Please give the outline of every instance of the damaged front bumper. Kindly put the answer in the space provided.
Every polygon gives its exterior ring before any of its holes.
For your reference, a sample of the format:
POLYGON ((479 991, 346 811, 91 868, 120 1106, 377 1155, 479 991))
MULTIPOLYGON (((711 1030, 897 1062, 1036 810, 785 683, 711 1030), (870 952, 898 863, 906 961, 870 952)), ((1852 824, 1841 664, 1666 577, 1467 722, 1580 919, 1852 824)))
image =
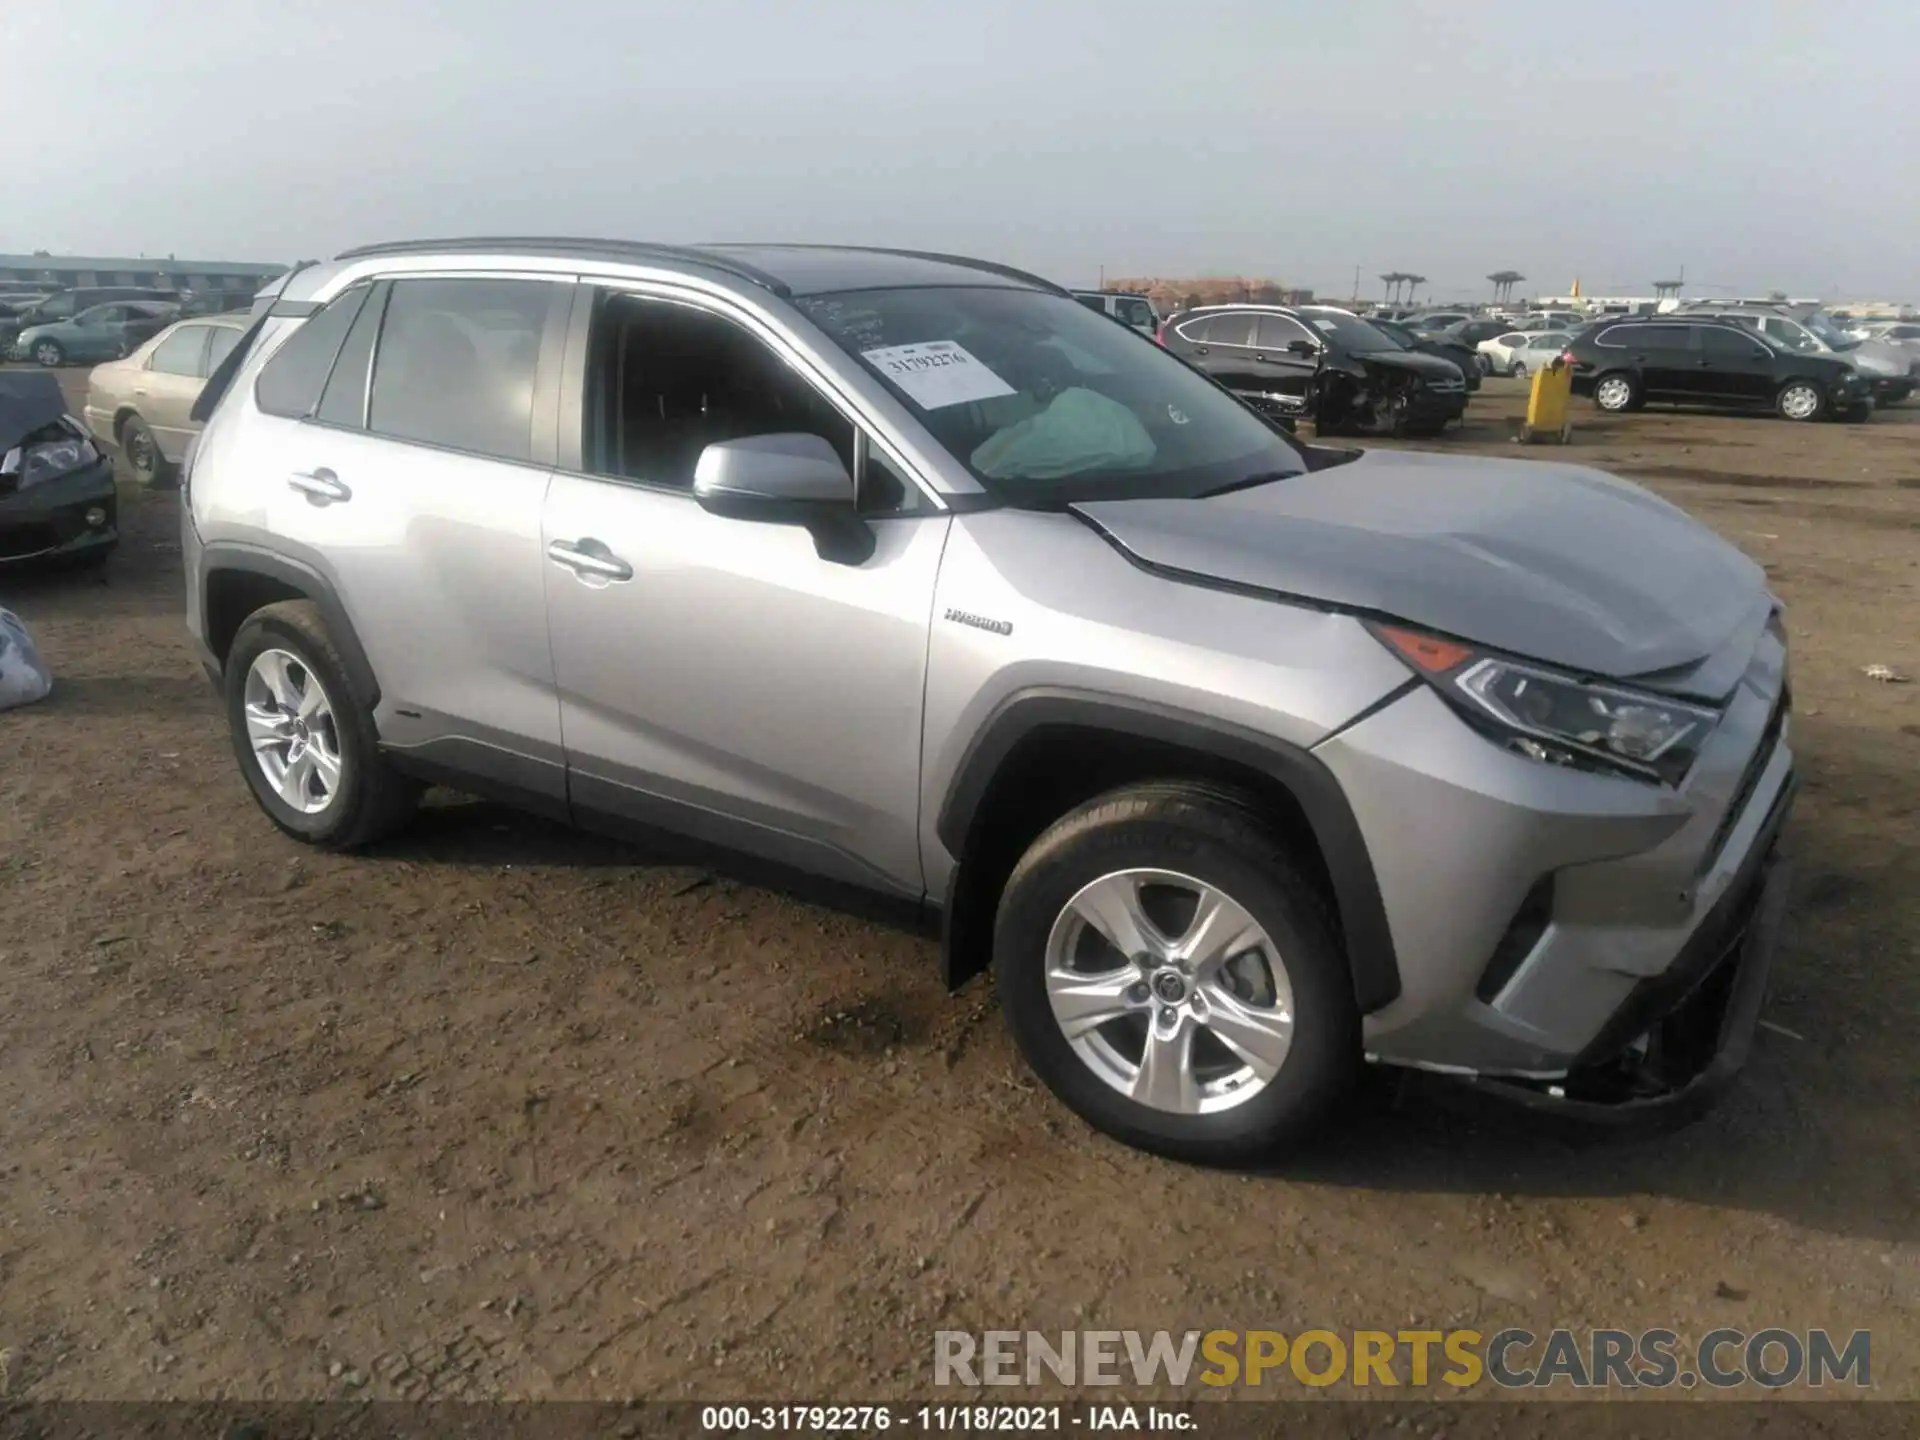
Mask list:
POLYGON ((82 469, 19 490, 7 490, 11 477, 0 477, 0 565, 56 560, 113 546, 118 541, 116 493, 110 460, 104 456, 82 469))
POLYGON ((1563 1077, 1547 1082, 1478 1075, 1464 1081, 1474 1088, 1567 1120, 1604 1126, 1677 1125, 1698 1117, 1716 1101, 1744 1067, 1763 1006, 1772 964, 1784 922, 1792 864, 1778 853, 1778 838, 1798 787, 1791 776, 1779 793, 1740 872, 1666 972, 1642 981, 1563 1077))

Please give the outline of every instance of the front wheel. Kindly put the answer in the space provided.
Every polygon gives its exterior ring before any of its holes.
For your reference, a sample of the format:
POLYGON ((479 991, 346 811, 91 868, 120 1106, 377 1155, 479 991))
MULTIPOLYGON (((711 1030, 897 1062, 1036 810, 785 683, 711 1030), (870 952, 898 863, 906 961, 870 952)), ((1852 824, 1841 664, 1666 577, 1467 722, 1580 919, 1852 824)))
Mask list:
POLYGON ((326 849, 349 849, 369 843, 404 824, 418 803, 420 786, 395 772, 381 754, 371 712, 356 698, 344 664, 317 607, 307 600, 271 604, 247 619, 235 637, 224 668, 231 740, 243 773, 260 806, 281 830, 297 839, 326 849))
POLYGON ((1527 368, 1524 362, 1516 360, 1512 365, 1510 371, 1511 376, 1518 378, 1525 378, 1527 375, 1527 368))
POLYGON ((1037 839, 1013 871, 1000 900, 994 939, 996 985, 1009 1028, 1028 1062, 1056 1096, 1098 1128, 1129 1144, 1179 1158, 1220 1163, 1265 1154, 1300 1138, 1330 1115, 1359 1067, 1360 1027, 1351 978, 1322 898, 1302 865, 1244 796, 1188 782, 1157 782, 1111 791, 1063 817, 1037 839))
POLYGON ((63 348, 58 342, 51 340, 40 340, 33 345, 32 356, 36 363, 46 368, 55 368, 65 364, 66 356, 63 348))
POLYGON ((1784 385, 1776 397, 1776 408, 1781 416, 1792 421, 1811 421, 1819 418, 1825 407, 1825 400, 1818 386, 1803 380, 1794 380, 1784 385))

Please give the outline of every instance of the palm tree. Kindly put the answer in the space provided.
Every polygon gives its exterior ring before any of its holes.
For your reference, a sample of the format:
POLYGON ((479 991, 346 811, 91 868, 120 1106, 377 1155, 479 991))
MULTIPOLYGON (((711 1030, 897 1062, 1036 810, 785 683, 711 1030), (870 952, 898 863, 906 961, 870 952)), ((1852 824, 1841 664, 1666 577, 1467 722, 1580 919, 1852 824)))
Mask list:
POLYGON ((1512 289, 1514 285, 1525 280, 1525 276, 1514 270, 1501 270, 1485 276, 1494 286, 1494 298, 1496 302, 1503 302, 1511 299, 1512 289))
POLYGON ((1409 286, 1408 295, 1408 302, 1412 304, 1419 287, 1427 282, 1425 275, 1409 274, 1404 277, 1407 281, 1409 286))

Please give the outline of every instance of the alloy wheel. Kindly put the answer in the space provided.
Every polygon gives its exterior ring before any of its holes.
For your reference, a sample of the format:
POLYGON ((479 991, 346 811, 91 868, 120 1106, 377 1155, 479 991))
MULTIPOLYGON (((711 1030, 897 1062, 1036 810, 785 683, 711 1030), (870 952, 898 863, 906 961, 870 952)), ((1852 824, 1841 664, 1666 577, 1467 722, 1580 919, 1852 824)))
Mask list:
POLYGON ((142 476, 151 476, 155 467, 155 455, 152 437, 143 425, 135 424, 128 427, 124 440, 124 448, 129 464, 136 473, 142 476))
POLYGON ((317 815, 333 803, 340 790, 342 768, 339 731, 332 703, 318 678, 299 656, 284 649, 267 649, 254 658, 246 676, 244 695, 245 722, 255 761, 271 788, 287 806, 304 815, 317 815))
POLYGON ((44 367, 51 368, 59 366, 65 357, 58 345, 46 342, 35 347, 34 356, 37 363, 44 367))
POLYGON ((1078 1058, 1109 1087, 1150 1108, 1185 1115, 1211 1114, 1237 1107, 1262 1092, 1281 1070, 1293 1043, 1294 997, 1287 969, 1267 933, 1240 904, 1218 888, 1188 875, 1154 869, 1133 869, 1105 874, 1077 891, 1051 926, 1045 957, 1046 990, 1055 1020, 1078 1058))

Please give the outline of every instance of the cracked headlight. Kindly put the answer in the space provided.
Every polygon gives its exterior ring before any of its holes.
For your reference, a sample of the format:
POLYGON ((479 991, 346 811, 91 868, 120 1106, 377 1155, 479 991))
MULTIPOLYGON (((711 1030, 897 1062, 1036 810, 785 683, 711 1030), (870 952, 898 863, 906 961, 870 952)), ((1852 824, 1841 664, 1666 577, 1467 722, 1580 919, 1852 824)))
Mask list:
POLYGON ((1681 784, 1722 715, 1718 710, 1608 683, 1589 681, 1535 664, 1487 653, 1466 644, 1390 626, 1373 625, 1370 631, 1425 679, 1474 727, 1512 751, 1544 763, 1608 772, 1674 787, 1681 784))
POLYGON ((23 490, 44 482, 54 480, 94 464, 101 458, 85 428, 70 418, 64 418, 34 432, 0 458, 0 475, 15 479, 14 489, 23 490))

